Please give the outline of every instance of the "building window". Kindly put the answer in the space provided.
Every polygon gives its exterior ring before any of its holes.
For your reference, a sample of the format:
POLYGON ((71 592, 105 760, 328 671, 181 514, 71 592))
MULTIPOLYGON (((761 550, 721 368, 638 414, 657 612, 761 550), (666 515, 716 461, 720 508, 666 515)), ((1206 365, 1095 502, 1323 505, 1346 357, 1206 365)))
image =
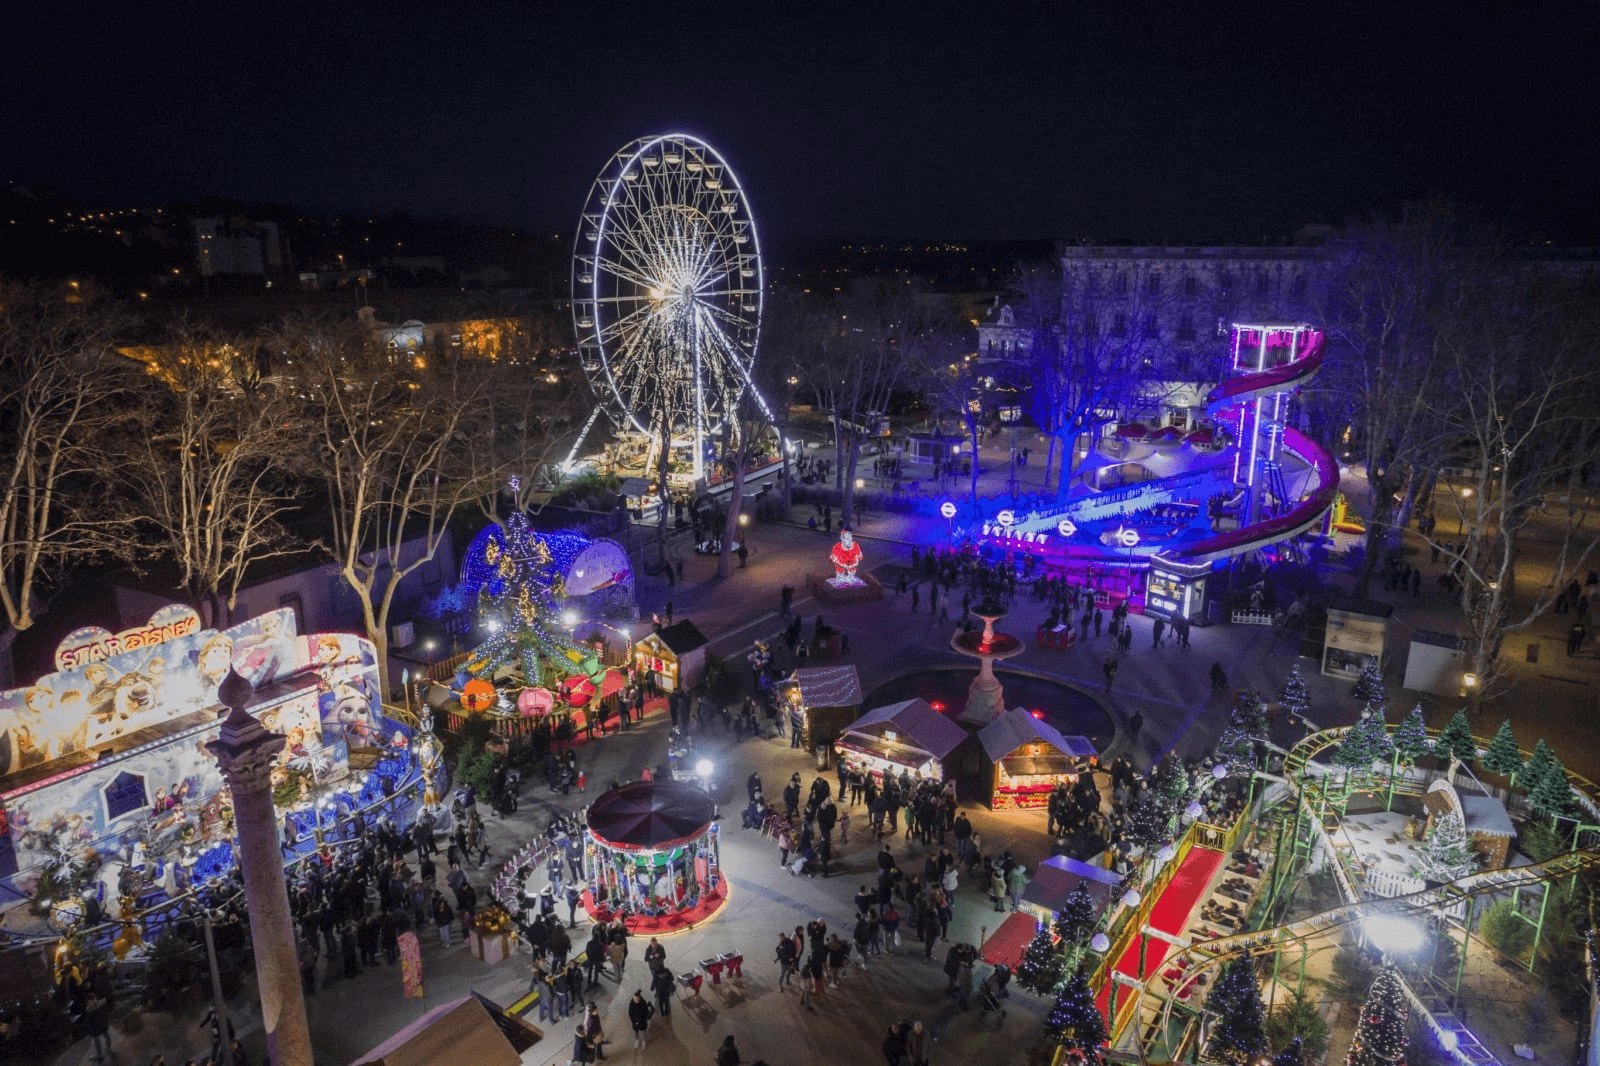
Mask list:
POLYGON ((145 786, 145 780, 142 776, 123 771, 102 791, 108 821, 113 821, 127 814, 142 810, 149 804, 145 786))
POLYGON ((1144 338, 1151 339, 1158 337, 1159 333, 1157 325, 1157 320, 1155 315, 1149 315, 1145 317, 1142 330, 1142 334, 1144 338))
POLYGON ((1291 290, 1291 296, 1296 299, 1303 298, 1305 294, 1306 283, 1304 274, 1297 274, 1294 279, 1291 290))
POLYGON ((1219 278, 1219 288, 1221 296, 1224 298, 1231 296, 1231 288, 1232 282, 1231 275, 1224 271, 1219 278))
POLYGON ((1159 273, 1152 273, 1147 278, 1147 293, 1152 296, 1159 295, 1161 291, 1161 277, 1159 273))
POLYGON ((1114 316, 1112 331, 1113 336, 1125 336, 1127 331, 1126 316, 1119 313, 1114 316))
POLYGON ((1088 313, 1084 319, 1084 329, 1087 336, 1094 336, 1098 335, 1098 330, 1097 317, 1092 313, 1088 313))
POLYGON ((1256 291, 1258 295, 1263 295, 1267 294, 1269 287, 1269 279, 1267 273, 1260 273, 1256 280, 1256 291))
POLYGON ((1198 279, 1191 275, 1184 278, 1184 294, 1187 296, 1195 296, 1198 292, 1198 279))
POLYGON ((1180 339, 1186 340, 1190 340, 1194 338, 1194 331, 1192 317, 1188 314, 1183 314, 1180 318, 1177 334, 1180 339))
POLYGON ((1115 277, 1114 290, 1117 295, 1125 295, 1127 292, 1127 274, 1119 272, 1115 277))

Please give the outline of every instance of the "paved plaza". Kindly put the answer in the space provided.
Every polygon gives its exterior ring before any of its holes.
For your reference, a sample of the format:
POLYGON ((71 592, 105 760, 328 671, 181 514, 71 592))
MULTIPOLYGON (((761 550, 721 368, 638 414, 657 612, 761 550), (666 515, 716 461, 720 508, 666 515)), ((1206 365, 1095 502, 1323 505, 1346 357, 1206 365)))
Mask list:
MULTIPOLYGON (((934 1063, 968 1062, 1003 1050, 1013 1062, 1037 1036, 1045 1005, 1014 986, 1004 1022, 960 1010, 944 992, 943 943, 929 962, 909 935, 895 954, 855 968, 809 1012, 794 991, 779 991, 772 949, 778 934, 819 917, 847 937, 856 889, 876 877, 876 844, 865 831, 865 807, 858 808, 848 845, 836 847, 832 878, 795 877, 778 865, 776 845, 737 823, 747 775, 758 771, 771 797, 795 770, 809 785, 816 759, 783 739, 737 740, 715 728, 701 745, 709 749, 728 802, 721 849, 732 898, 712 922, 664 940, 668 967, 679 973, 709 956, 736 949, 746 955, 744 988, 706 986, 698 1000, 680 1001, 669 1019, 656 1017, 646 1050, 633 1051, 625 1014, 627 996, 646 985, 641 943, 635 943, 621 986, 607 979, 594 996, 605 1019, 610 1059, 626 1062, 705 1064, 728 1033, 735 1036, 746 1063, 877 1062, 884 1027, 902 1020, 922 1020, 935 1039, 934 1063)), ((1038 649, 1031 638, 1047 609, 1021 590, 1002 628, 1023 638, 1028 649, 1006 666, 1056 678, 1097 696, 1115 722, 1115 739, 1103 758, 1129 754, 1141 768, 1170 750, 1184 756, 1206 754, 1219 732, 1227 704, 1211 693, 1206 670, 1221 661, 1234 688, 1252 684, 1273 695, 1300 651, 1298 636, 1260 625, 1195 628, 1190 649, 1152 648, 1149 622, 1135 615, 1133 647, 1107 693, 1099 667, 1112 648, 1109 635, 1065 650, 1038 649), (1126 725, 1136 711, 1145 725, 1136 739, 1126 725)), ((806 528, 808 509, 796 506, 789 521, 751 525, 749 565, 719 582, 713 558, 695 556, 680 536, 672 545, 684 562, 684 580, 669 589, 661 577, 642 577, 638 599, 645 617, 671 599, 676 619, 690 618, 710 637, 715 654, 739 662, 754 640, 776 637, 786 623, 777 611, 784 584, 798 589, 795 609, 810 626, 819 608, 804 593, 806 572, 822 572, 832 538, 806 528)), ((349 981, 322 973, 308 1010, 319 1063, 346 1063, 440 1003, 476 991, 506 1006, 527 992, 529 965, 527 954, 489 967, 460 945, 444 950, 430 926, 421 936, 427 999, 402 999, 399 967, 378 966, 349 981)), ((928 545, 944 531, 928 521, 874 513, 857 530, 870 569, 889 587, 884 601, 827 611, 827 623, 844 631, 865 691, 913 669, 971 665, 948 648, 953 624, 893 594, 894 579, 911 561, 911 544, 928 545)), ((1545 641, 1544 663, 1514 667, 1516 685, 1476 726, 1486 736, 1501 717, 1512 716, 1525 747, 1543 732, 1571 767, 1593 778, 1600 763, 1591 729, 1596 660, 1560 657, 1563 625, 1527 636, 1545 641)), ((490 865, 471 874, 482 895, 497 865, 559 812, 575 812, 612 780, 627 780, 665 760, 668 723, 664 710, 632 729, 579 747, 589 794, 552 794, 536 776, 523 780, 521 809, 508 819, 489 816, 490 865)), ((174 1066, 207 1050, 197 1003, 174 1015, 148 1014, 113 1030, 118 1062, 144 1063, 159 1052, 174 1066)), ((989 853, 1010 849, 1031 872, 1049 852, 1042 811, 996 813, 962 801, 989 853)), ((1399 635, 1415 628, 1449 629, 1452 607, 1439 592, 1423 552, 1424 595, 1394 597, 1399 635)), ((956 895, 952 940, 977 943, 1003 919, 965 873, 956 895)), ((1314 717, 1322 725, 1349 724, 1359 711, 1345 684, 1333 684, 1304 661, 1314 717)), ((523 1059, 529 1064, 565 1063, 574 1022, 557 1023, 523 1059)), ((261 1028, 248 983, 229 1007, 246 1044, 260 1062, 261 1028)), ((888 841, 901 862, 919 870, 927 850, 896 835, 888 841)), ((1390 717, 1412 701, 1390 672, 1390 717)), ((88 1041, 74 1045, 58 1062, 89 1062, 88 1041)), ((1429 722, 1439 726, 1455 707, 1431 700, 1429 722)))

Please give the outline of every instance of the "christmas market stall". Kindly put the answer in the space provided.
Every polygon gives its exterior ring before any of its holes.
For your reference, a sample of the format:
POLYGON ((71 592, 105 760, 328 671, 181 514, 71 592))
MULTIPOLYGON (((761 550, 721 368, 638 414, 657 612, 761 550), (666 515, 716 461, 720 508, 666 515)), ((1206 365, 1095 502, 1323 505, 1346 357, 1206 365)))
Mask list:
POLYGON ((983 776, 989 790, 988 804, 992 810, 1044 808, 1053 789, 1059 784, 1075 784, 1079 774, 1089 771, 1098 756, 1097 750, 1087 738, 1077 735, 1065 736, 1027 710, 1019 707, 1003 713, 979 732, 978 737, 987 770, 983 776))
POLYGON ((692 622, 684 620, 647 634, 633 645, 633 663, 638 676, 653 675, 657 686, 662 693, 694 688, 704 674, 706 651, 709 641, 692 622))
POLYGON ((846 727, 834 746, 839 758, 852 767, 862 769, 881 780, 886 773, 897 777, 904 771, 915 779, 941 781, 945 777, 943 763, 968 736, 963 729, 936 711, 924 700, 918 698, 873 709, 846 727))
POLYGON ((712 797, 697 785, 682 781, 656 779, 629 783, 601 794, 587 810, 587 838, 584 849, 584 873, 590 887, 582 899, 594 921, 622 920, 633 935, 652 935, 688 929, 712 916, 727 899, 727 887, 720 870, 719 829, 712 797))
POLYGON ((859 714, 863 697, 858 673, 854 665, 842 665, 798 668, 784 681, 781 689, 790 727, 800 732, 805 749, 832 744, 859 714))
POLYGON ((1041 921, 1050 921, 1057 912, 1062 910, 1082 884, 1092 901, 1096 915, 1107 910, 1119 888, 1122 878, 1114 872, 1068 856, 1058 855, 1045 860, 1036 867, 1022 897, 1023 909, 1041 921))

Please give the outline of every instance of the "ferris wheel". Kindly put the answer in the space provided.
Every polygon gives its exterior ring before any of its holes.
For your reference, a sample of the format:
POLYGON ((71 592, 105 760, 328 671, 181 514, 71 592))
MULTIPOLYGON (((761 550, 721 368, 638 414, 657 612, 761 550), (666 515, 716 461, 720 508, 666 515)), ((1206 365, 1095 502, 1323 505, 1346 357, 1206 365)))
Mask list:
POLYGON ((572 302, 580 359, 599 401, 568 457, 570 463, 602 410, 621 430, 639 433, 666 446, 692 437, 694 477, 703 475, 707 448, 747 389, 771 417, 752 381, 763 295, 763 276, 756 229, 747 198, 731 168, 708 143, 686 134, 667 134, 638 139, 617 152, 598 175, 584 206, 575 240, 572 274, 572 302))

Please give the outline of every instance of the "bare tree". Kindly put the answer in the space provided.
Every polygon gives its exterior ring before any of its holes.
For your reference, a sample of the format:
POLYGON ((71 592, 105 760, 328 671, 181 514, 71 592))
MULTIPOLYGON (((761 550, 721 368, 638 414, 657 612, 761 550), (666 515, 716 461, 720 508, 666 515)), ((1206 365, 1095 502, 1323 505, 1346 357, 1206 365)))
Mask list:
POLYGON ((1404 522, 1403 516, 1437 470, 1437 403, 1446 392, 1443 375, 1450 361, 1441 354, 1441 323, 1481 286, 1461 273, 1472 263, 1459 250, 1488 238, 1470 238, 1444 204, 1408 208, 1397 223, 1378 221, 1354 227, 1336 248, 1329 275, 1327 306, 1320 311, 1334 345, 1317 389, 1349 436, 1346 446, 1356 451, 1366 472, 1369 489, 1364 554, 1354 593, 1365 598, 1376 568, 1404 522))
POLYGON ((1600 358, 1594 340, 1600 321, 1592 305, 1568 295, 1507 283, 1509 271, 1498 269, 1458 305, 1457 314, 1440 323, 1437 346, 1448 384, 1433 391, 1430 401, 1451 469, 1439 480, 1443 496, 1454 504, 1459 530, 1454 544, 1435 538, 1461 580, 1462 625, 1480 698, 1491 697, 1505 685, 1498 657, 1503 636, 1530 626, 1600 551, 1600 517, 1594 513, 1593 478, 1600 455, 1600 358), (1527 545, 1535 540, 1548 555, 1549 579, 1518 596, 1518 562, 1527 545))
POLYGON ((497 489, 503 471, 474 463, 469 432, 483 400, 484 380, 459 359, 414 357, 387 352, 356 331, 303 324, 287 332, 280 346, 292 356, 296 378, 308 401, 311 439, 327 494, 329 544, 335 568, 360 601, 366 635, 376 646, 383 690, 388 693, 388 619, 402 580, 435 558, 456 513, 497 489))
POLYGON ((1010 284, 1009 299, 1023 336, 1025 401, 1030 416, 1051 439, 1046 481, 1058 442, 1062 450, 1058 491, 1066 491, 1074 471, 1074 457, 1079 438, 1124 413, 1160 403, 1169 368, 1158 364, 1161 315, 1169 300, 1160 290, 1153 291, 1147 277, 1120 272, 1104 272, 1063 258, 1061 263, 1041 262, 1020 265, 1010 284))
POLYGON ((206 335, 186 323, 178 325, 163 352, 160 373, 149 376, 122 432, 117 463, 144 527, 176 565, 185 596, 209 626, 226 627, 246 571, 257 562, 305 550, 288 537, 279 519, 293 509, 304 488, 294 476, 303 465, 305 440, 299 404, 264 386, 256 373, 248 376, 249 394, 236 374, 239 366, 257 367, 247 355, 250 345, 206 335))
POLYGON ((559 479, 556 467, 577 432, 578 391, 573 382, 536 363, 504 358, 492 362, 476 360, 462 363, 460 371, 476 378, 480 399, 470 417, 474 445, 468 454, 473 465, 472 480, 482 483, 503 479, 498 492, 485 493, 476 499, 486 518, 499 520, 498 503, 504 493, 510 493, 509 505, 513 511, 528 511, 538 491, 555 485, 559 479), (514 488, 509 481, 513 475, 517 480, 514 488))
POLYGON ((135 374, 111 347, 123 321, 114 310, 80 291, 70 303, 39 287, 0 286, 0 446, 5 480, 0 499, 0 604, 4 609, 4 628, 0 630, 0 688, 12 680, 12 648, 18 633, 31 627, 47 609, 49 589, 66 569, 103 553, 126 554, 129 519, 103 491, 111 464, 106 446, 113 424, 121 417, 119 396, 135 374))

